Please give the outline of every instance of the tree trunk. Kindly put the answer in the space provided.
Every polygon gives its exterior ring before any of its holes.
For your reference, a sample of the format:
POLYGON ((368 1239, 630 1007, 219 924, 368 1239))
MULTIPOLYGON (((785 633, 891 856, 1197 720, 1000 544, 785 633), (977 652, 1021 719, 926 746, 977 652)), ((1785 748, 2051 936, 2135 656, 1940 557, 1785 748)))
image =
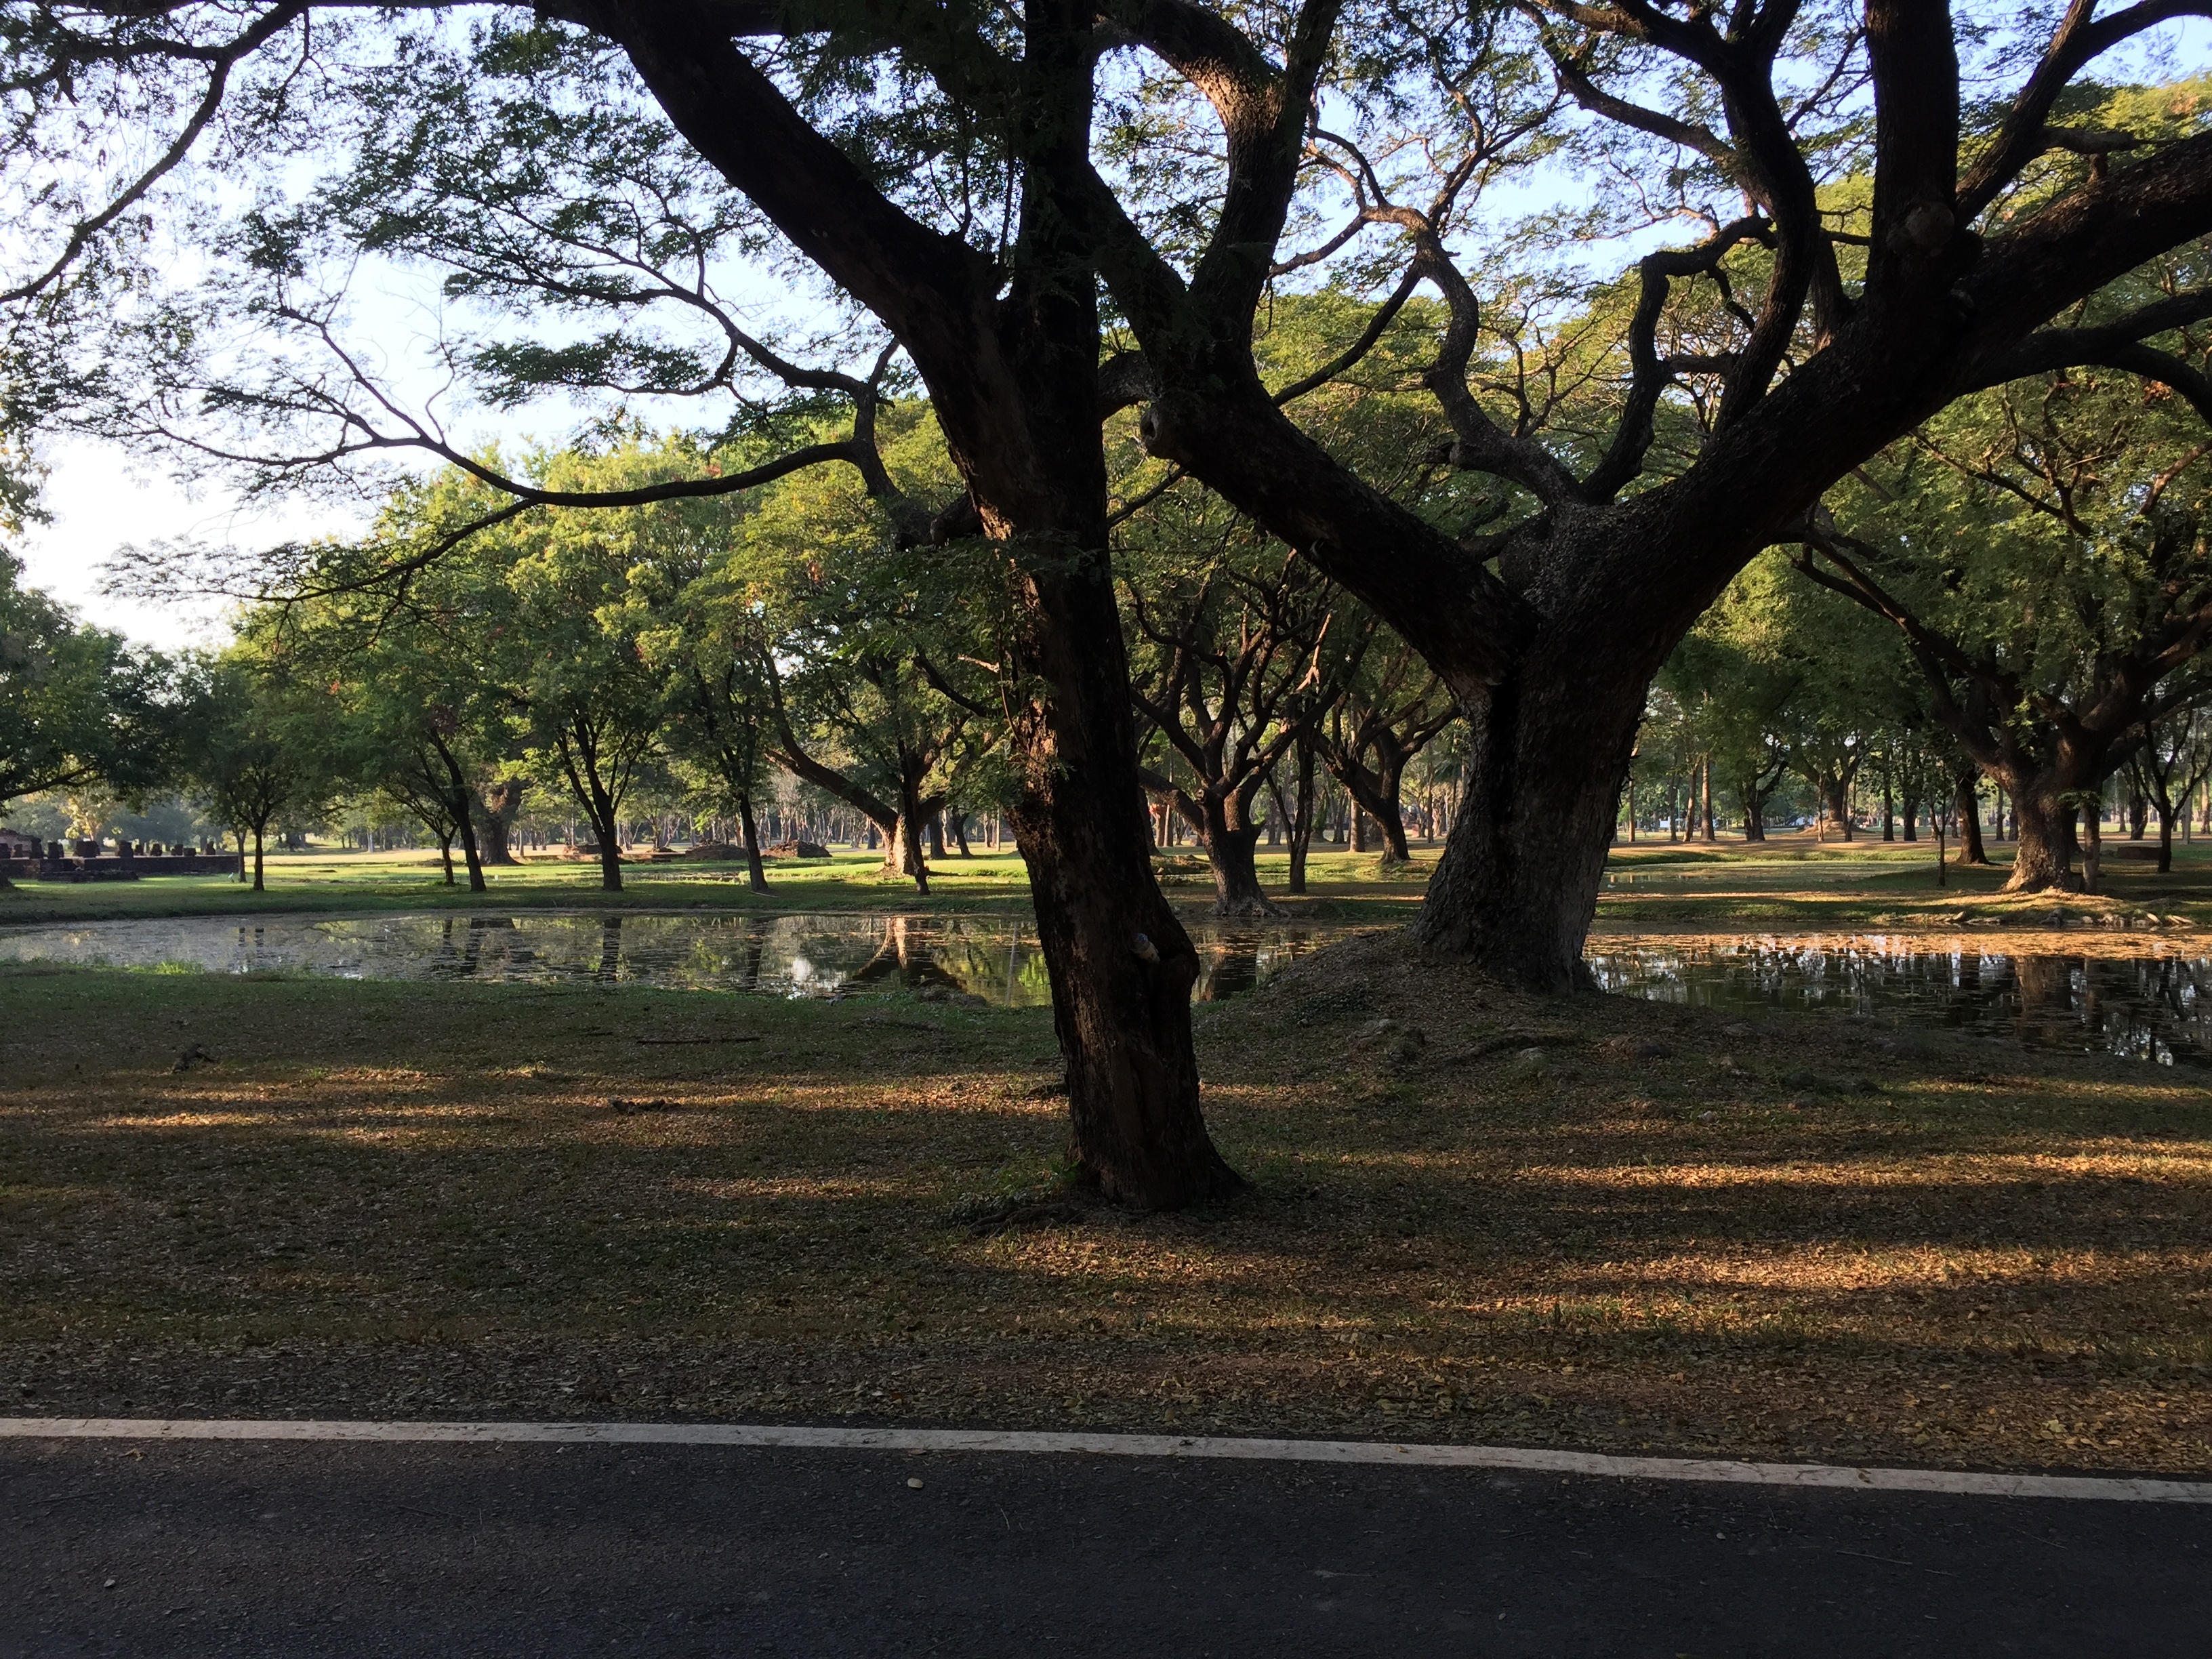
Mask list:
POLYGON ((264 878, 264 826, 256 823, 252 830, 253 847, 252 890, 258 892, 265 890, 264 878))
POLYGON ((1739 801, 1744 813, 1744 840, 1747 842, 1763 842, 1766 838, 1764 822, 1767 793, 1750 785, 1739 785, 1738 789, 1739 801))
POLYGON ((517 862, 512 852, 512 830, 527 789, 526 781, 518 775, 496 779, 481 793, 477 841, 479 862, 486 866, 510 866, 517 862))
POLYGON ((1830 822, 1837 825, 1844 842, 1850 842, 1855 839, 1850 805, 1850 784, 1847 779, 1829 778, 1822 781, 1821 791, 1824 810, 1830 822))
POLYGON ((755 817, 749 794, 740 792, 736 800, 748 869, 748 885, 750 890, 762 893, 769 890, 755 817))
POLYGON ((915 881, 919 896, 927 896, 930 890, 923 839, 927 813, 912 785, 902 786, 901 811, 886 836, 887 867, 893 873, 908 875, 915 881))
POLYGON ((1293 895, 1304 895, 1307 890, 1307 862, 1315 826, 1315 787, 1316 752, 1311 742, 1302 739, 1294 743, 1295 777, 1295 800, 1290 823, 1289 871, 1285 890, 1293 895))
POLYGON ((1465 799, 1413 928, 1416 942, 1431 951, 1476 963, 1532 988, 1558 992, 1591 988, 1581 950, 1595 905, 1654 665, 1627 651, 1594 649, 1580 639, 1561 638, 1556 645, 1541 640, 1500 684, 1460 692, 1470 731, 1465 799))
POLYGON ((2015 840, 2013 871, 2002 890, 2008 892, 2034 892, 2051 890, 2080 890, 2082 883, 2071 866, 2073 808, 2059 805, 2036 785, 2012 791, 2015 840))
POLYGON ((448 834, 440 836, 440 848, 443 869, 443 884, 450 887, 455 884, 452 857, 453 835, 448 834))
POLYGON ((434 735, 432 739, 448 776, 449 811, 455 820, 457 834, 463 847, 470 892, 487 891, 476 826, 476 817, 471 813, 474 794, 457 759, 441 738, 434 735))
POLYGON ((1395 799, 1385 797, 1383 811, 1376 816, 1376 822, 1382 833, 1384 843, 1382 862, 1385 866, 1411 863, 1410 848, 1404 825, 1401 805, 1395 799))
POLYGON ((1970 774, 1959 780, 1954 794, 1959 824, 1960 848, 1959 863, 1966 866, 1986 866, 1990 864, 1984 842, 1975 778, 1970 774))
POLYGON ((1256 873, 1255 854, 1260 832, 1236 797, 1224 800, 1209 794, 1200 804, 1205 819, 1203 832, 1216 890, 1215 915, 1224 917, 1273 916, 1281 913, 1262 891, 1256 873))
POLYGON ((2162 800, 2155 804, 2159 829, 2159 853, 2156 868, 2160 873, 2166 873, 2172 871, 2174 810, 2171 801, 2162 800))
MULTIPOLYGON (((1006 551, 1019 620, 1010 656, 1011 684, 1042 688, 1014 705, 1010 737, 1023 787, 1011 816, 1030 884, 1068 1088, 1072 1155, 1106 1195, 1151 1208, 1176 1208, 1231 1194, 1245 1185, 1212 1145, 1203 1118, 1189 1009, 1198 954, 1157 884, 1146 830, 1132 696, 1111 563, 1105 468, 1098 427, 1097 285, 1087 246, 1049 206, 1035 220, 1024 204, 1024 246, 994 331, 978 348, 1001 354, 1010 397, 987 408, 970 386, 931 386, 987 534, 1006 551)), ((1068 60, 1024 64, 1036 80, 1089 93, 1091 59, 1071 47, 1068 60)), ((1087 128, 1071 121, 1054 162, 1073 178, 1089 173, 1087 128)))

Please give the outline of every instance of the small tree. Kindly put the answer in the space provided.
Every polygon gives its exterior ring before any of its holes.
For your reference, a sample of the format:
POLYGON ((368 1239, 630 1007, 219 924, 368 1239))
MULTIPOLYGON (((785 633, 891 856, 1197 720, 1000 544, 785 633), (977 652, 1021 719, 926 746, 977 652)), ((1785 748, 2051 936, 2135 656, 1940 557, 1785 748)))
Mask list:
POLYGON ((251 886, 264 891, 265 842, 270 827, 281 818, 319 815, 343 787, 342 762, 331 745, 340 713, 329 694, 300 681, 296 663, 273 640, 251 633, 223 654, 202 665, 191 692, 185 765, 208 816, 224 825, 239 839, 241 855, 251 841, 251 886))

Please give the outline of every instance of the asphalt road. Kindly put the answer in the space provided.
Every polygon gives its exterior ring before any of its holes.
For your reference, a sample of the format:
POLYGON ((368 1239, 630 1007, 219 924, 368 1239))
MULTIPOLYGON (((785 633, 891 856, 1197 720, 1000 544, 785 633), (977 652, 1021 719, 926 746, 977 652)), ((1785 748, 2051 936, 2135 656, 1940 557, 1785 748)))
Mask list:
POLYGON ((1785 1656, 2212 1655, 2212 1506, 1807 1491, 1442 1470, 1028 1455, 655 1447, 18 1442, 0 1443, 0 1659, 88 1655, 731 1656, 758 1655, 1219 1656, 1785 1656))

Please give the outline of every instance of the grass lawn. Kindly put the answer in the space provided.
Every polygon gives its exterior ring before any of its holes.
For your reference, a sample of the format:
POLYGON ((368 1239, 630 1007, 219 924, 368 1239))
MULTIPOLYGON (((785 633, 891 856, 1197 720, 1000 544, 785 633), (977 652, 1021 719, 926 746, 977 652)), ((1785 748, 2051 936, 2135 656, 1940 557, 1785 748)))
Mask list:
MULTIPOLYGON (((436 856, 416 852, 366 854, 320 851, 270 855, 261 894, 230 878, 151 876, 137 881, 74 884, 29 880, 0 890, 0 926, 112 919, 289 912, 483 911, 488 908, 676 908, 701 907, 782 913, 874 911, 1028 914, 1028 878, 1018 855, 1010 852, 931 861, 931 894, 919 896, 911 879, 884 874, 878 854, 840 852, 829 860, 769 861, 769 893, 749 890, 742 864, 640 863, 626 866, 622 893, 604 890, 596 862, 544 858, 486 872, 491 886, 483 896, 444 884, 436 856)), ((1323 851, 1310 860, 1309 896, 1285 901, 1294 914, 1350 921, 1395 922, 1407 918, 1418 903, 1430 865, 1424 858, 1409 872, 1383 872, 1375 855, 1323 851)), ((1197 913, 1210 910, 1212 888, 1203 853, 1182 849, 1158 856, 1161 878, 1170 895, 1197 913)), ((1262 880, 1279 892, 1288 859, 1279 853, 1260 859, 1262 880)))
MULTIPOLYGON (((270 855, 264 893, 217 878, 157 877, 129 883, 24 883, 0 890, 0 926, 118 918, 270 913, 696 907, 783 912, 896 911, 1027 914, 1027 874, 1012 852, 932 861, 930 895, 918 896, 910 880, 884 875, 878 854, 842 852, 828 861, 769 862, 770 893, 750 892, 740 865, 637 864, 626 867, 624 892, 602 890, 595 862, 545 858, 491 872, 489 895, 444 885, 435 857, 418 852, 366 854, 320 851, 270 855)), ((2063 910, 2075 921, 2101 919, 2212 926, 2212 841, 2176 844, 2176 868, 2168 873, 2107 852, 2100 897, 1999 898, 2012 849, 1993 842, 1991 867, 1949 867, 1945 885, 1936 885, 1933 843, 1816 842, 1802 832, 1759 844, 1643 842, 1613 848, 1595 916, 1597 932, 1715 931, 1738 926, 1765 933, 1952 929, 1965 911, 1971 923, 2039 926, 2063 910)), ((1307 896, 1286 896, 1287 854, 1261 849, 1260 879, 1293 917, 1350 926, 1397 925, 1414 915, 1437 852, 1420 846, 1410 867, 1384 871, 1376 856, 1318 848, 1310 860, 1307 896)), ((1209 913, 1212 888, 1202 852, 1183 848, 1156 860, 1169 895, 1196 917, 1209 913)))
POLYGON ((879 997, 825 1004, 613 987, 493 987, 13 967, 0 976, 0 1400, 21 1413, 628 1417, 1090 1425, 1498 1442, 1975 1467, 2196 1471, 2212 1463, 2212 1098, 2197 1073, 1802 1016, 1756 1023, 1625 1000, 1530 1000, 1414 957, 1379 932, 1301 962, 1260 992, 1198 1012, 1212 1125, 1254 1192, 1202 1213, 1151 1217, 1093 1206, 1053 1180, 1063 1133, 1049 1015, 879 997))
MULTIPOLYGON (((1991 866, 1967 868, 1951 861, 1939 886, 1933 842, 1885 843, 1874 840, 1820 844, 1802 832, 1757 844, 1725 841, 1713 845, 1650 842, 1614 848, 1598 906, 1596 928, 1622 932, 1679 927, 1704 931, 1737 925, 1761 932, 1948 929, 1964 915, 1969 923, 2037 926, 2063 912, 2075 923, 2104 918, 2142 923, 2154 915, 2171 926, 2212 924, 2212 840, 2174 844, 2175 866, 2170 873, 2116 850, 2130 844, 2107 839, 2097 897, 2072 895, 2006 898, 1997 892, 2010 872, 2011 844, 1990 843, 1991 866)), ((2146 851, 2155 842, 2131 844, 2146 851)))

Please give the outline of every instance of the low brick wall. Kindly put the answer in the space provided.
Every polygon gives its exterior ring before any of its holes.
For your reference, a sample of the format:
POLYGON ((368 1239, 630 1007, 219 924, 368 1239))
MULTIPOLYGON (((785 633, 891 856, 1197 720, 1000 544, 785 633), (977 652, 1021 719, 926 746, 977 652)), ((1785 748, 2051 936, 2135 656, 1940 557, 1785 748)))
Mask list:
POLYGON ((46 858, 34 860, 0 856, 0 873, 13 880, 33 879, 72 882, 135 879, 154 875, 208 875, 236 877, 241 872, 242 859, 237 853, 149 855, 46 858))

